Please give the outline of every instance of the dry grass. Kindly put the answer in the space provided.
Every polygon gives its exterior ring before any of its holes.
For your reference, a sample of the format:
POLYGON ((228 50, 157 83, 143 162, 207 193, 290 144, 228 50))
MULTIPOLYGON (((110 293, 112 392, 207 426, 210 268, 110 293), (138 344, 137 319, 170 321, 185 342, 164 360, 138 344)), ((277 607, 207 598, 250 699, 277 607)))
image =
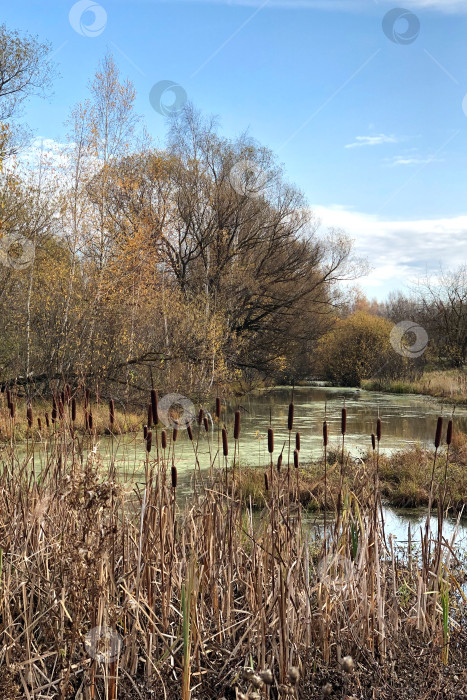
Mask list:
MULTIPOLYGON (((93 434, 88 437, 88 456, 65 418, 54 433, 20 460, 14 444, 3 449, 0 479, 1 594, 0 599, 0 690, 1 698, 160 698, 189 700, 219 698, 305 698, 316 696, 316 683, 330 682, 335 698, 355 694, 370 699, 376 686, 389 697, 403 649, 407 660, 429 643, 431 665, 438 675, 446 668, 456 669, 465 644, 454 543, 433 538, 428 526, 419 558, 414 551, 404 557, 386 540, 381 519, 377 453, 372 457, 372 481, 364 502, 344 482, 337 496, 339 517, 327 528, 325 540, 312 540, 302 522, 300 501, 294 489, 294 467, 268 465, 268 488, 262 513, 256 517, 241 487, 237 439, 224 470, 213 457, 212 479, 198 472, 195 496, 181 507, 176 501, 177 481, 170 473, 176 453, 175 432, 168 433, 166 450, 162 454, 159 429, 153 427, 151 449, 146 454, 144 487, 117 481, 113 459, 103 463, 93 434)), ((194 462, 204 431, 203 422, 193 435, 194 462)))
POLYGON ((453 403, 467 403, 467 370, 426 371, 421 378, 413 381, 389 380, 364 380, 361 387, 368 390, 385 391, 392 393, 415 393, 427 395, 442 399, 447 399, 453 403))

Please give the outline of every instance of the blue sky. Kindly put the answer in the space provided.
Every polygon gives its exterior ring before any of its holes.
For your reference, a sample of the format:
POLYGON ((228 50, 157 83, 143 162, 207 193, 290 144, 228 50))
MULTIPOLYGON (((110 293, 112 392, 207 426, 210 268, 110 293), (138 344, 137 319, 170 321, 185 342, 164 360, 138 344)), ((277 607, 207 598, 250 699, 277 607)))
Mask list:
POLYGON ((369 258, 374 271, 360 284, 369 295, 380 297, 441 264, 449 267, 467 259, 467 101, 462 104, 467 92, 467 0, 401 0, 404 11, 396 22, 388 13, 398 5, 380 0, 153 0, 104 0, 70 23, 69 14, 74 3, 67 0, 20 0, 3 6, 2 19, 9 27, 27 30, 52 43, 61 77, 56 80, 50 102, 31 100, 24 115, 38 138, 63 141, 69 107, 86 97, 86 87, 106 49, 113 51, 123 73, 133 81, 138 94, 136 108, 144 117, 150 134, 162 145, 165 129, 164 118, 152 109, 148 96, 153 84, 169 79, 183 86, 189 98, 204 112, 218 114, 223 134, 233 135, 246 130, 278 153, 289 178, 301 188, 324 225, 344 227, 355 240, 357 251, 369 258), (93 36, 85 36, 93 22, 97 25, 93 36))

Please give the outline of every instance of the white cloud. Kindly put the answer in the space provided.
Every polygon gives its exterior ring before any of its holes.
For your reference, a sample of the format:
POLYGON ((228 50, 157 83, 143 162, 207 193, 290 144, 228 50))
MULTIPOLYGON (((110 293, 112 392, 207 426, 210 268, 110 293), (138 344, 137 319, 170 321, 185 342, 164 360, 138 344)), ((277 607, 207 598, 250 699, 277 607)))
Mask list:
POLYGON ((414 166, 425 165, 434 162, 441 162, 444 160, 440 158, 428 157, 406 156, 401 155, 399 156, 395 156, 391 159, 387 159, 386 161, 389 166, 393 167, 401 165, 404 166, 414 166))
POLYGON ((391 289, 401 289, 423 277, 428 273, 437 271, 441 265, 446 268, 456 267, 467 260, 467 215, 448 218, 399 221, 385 220, 377 216, 354 211, 337 206, 325 207, 319 205, 312 208, 315 215, 321 220, 322 226, 340 228, 347 232, 354 240, 355 252, 367 259, 372 269, 368 276, 359 281, 360 286, 371 297, 384 298, 391 289))
POLYGON ((346 145, 345 148, 351 148, 367 146, 373 146, 388 143, 396 143, 400 140, 394 136, 390 136, 383 134, 372 136, 357 136, 354 142, 346 145))

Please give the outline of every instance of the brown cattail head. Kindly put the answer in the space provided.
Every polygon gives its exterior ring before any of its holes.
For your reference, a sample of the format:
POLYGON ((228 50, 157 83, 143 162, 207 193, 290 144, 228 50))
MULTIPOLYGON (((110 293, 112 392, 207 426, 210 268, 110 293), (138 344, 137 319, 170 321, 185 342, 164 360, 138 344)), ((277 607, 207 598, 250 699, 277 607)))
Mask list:
POLYGON ((178 422, 175 422, 173 428, 172 439, 174 444, 176 442, 178 435, 179 426, 178 422))
POLYGON ((151 403, 149 403, 147 409, 147 422, 148 430, 152 427, 153 423, 153 418, 152 407, 151 403))
POLYGON ((67 401, 70 402, 71 400, 71 386, 68 384, 66 384, 65 387, 65 393, 67 401))
POLYGON ((380 442, 382 434, 382 423, 381 418, 378 417, 377 421, 376 436, 378 442, 380 442))
POLYGON ((76 399, 77 398, 73 397, 71 405, 72 419, 73 422, 77 421, 76 420, 77 410, 76 399))
POLYGON ((288 416, 288 429, 290 432, 293 428, 294 416, 294 404, 292 401, 289 405, 288 416))
POLYGON ((200 427, 203 423, 204 417, 204 411, 202 408, 199 410, 198 419, 198 424, 200 427))
POLYGON ((323 442, 324 446, 327 446, 328 444, 328 426, 326 421, 324 421, 323 424, 323 442))
POLYGON ((167 434, 166 430, 162 430, 161 433, 161 441, 162 449, 164 449, 164 451, 167 447, 167 434))
POLYGON ((57 402, 55 397, 54 395, 52 402, 52 423, 55 423, 57 418, 57 402))
POLYGON ((151 393, 151 402, 152 416, 154 425, 158 425, 159 421, 158 410, 158 395, 156 390, 152 388, 151 393))
POLYGON ((93 429, 93 416, 92 411, 89 411, 88 414, 88 422, 89 430, 92 431, 93 429))
POLYGON ((272 454, 274 450, 274 432, 272 428, 268 428, 268 450, 269 454, 272 454))
POLYGON ((109 401, 109 419, 110 425, 113 425, 115 421, 115 409, 114 400, 111 398, 109 401))
POLYGON ((241 415, 239 410, 238 409, 235 413, 234 424, 234 439, 238 441, 240 434, 240 429, 241 415))
POLYGON ((207 417, 204 417, 203 421, 205 430, 207 433, 209 429, 209 426, 207 417))
POLYGON ((149 453, 151 452, 152 444, 152 431, 148 429, 146 440, 146 452, 149 453))
POLYGON ((7 389, 6 393, 7 401, 7 406, 9 410, 12 402, 12 398, 11 391, 7 389))
POLYGON ((450 445, 452 441, 453 431, 453 421, 449 419, 447 430, 446 440, 446 444, 449 446, 450 445))
POLYGON ((294 460, 294 466, 297 470, 299 466, 299 451, 296 449, 295 448, 293 456, 294 460))
POLYGON ((49 414, 47 411, 45 414, 46 427, 48 428, 50 427, 49 414))
POLYGON ((215 412, 216 418, 218 418, 219 420, 221 413, 221 402, 220 397, 216 397, 216 401, 215 412))
POLYGON ((300 451, 301 441, 299 432, 297 432, 295 438, 295 442, 296 450, 299 451, 300 451))
POLYGON ((60 394, 60 400, 63 405, 64 407, 66 403, 66 394, 65 390, 62 390, 60 394))
POLYGON ((277 468, 278 472, 280 472, 282 464, 283 457, 281 452, 278 457, 277 464, 277 468))
POLYGON ((38 430, 41 431, 42 429, 42 422, 40 417, 38 417, 37 420, 38 426, 38 430))
POLYGON ((372 449, 375 450, 376 448, 376 438, 375 434, 371 434, 371 439, 372 449))
POLYGON ((13 400, 12 401, 10 404, 10 415, 11 419, 14 419, 15 417, 15 404, 13 400))
POLYGON ((27 418, 28 428, 31 429, 33 425, 33 417, 32 406, 29 404, 27 408, 27 418))
POLYGON ((177 486, 177 468, 173 465, 171 469, 171 475, 172 487, 174 490, 177 486))
POLYGON ((190 440, 191 441, 193 441, 193 434, 191 426, 190 422, 189 424, 188 422, 186 427, 187 429, 187 433, 190 440))
POLYGON ((222 428, 222 436, 223 454, 226 458, 228 455, 228 441, 227 432, 226 428, 222 428))
POLYGON ((443 419, 442 417, 438 417, 434 444, 436 449, 437 448, 439 447, 441 443, 442 431, 443 423, 443 419))
POLYGON ((145 441, 147 437, 148 429, 147 425, 144 425, 143 428, 143 438, 145 441))
POLYGON ((269 486, 268 475, 265 471, 264 476, 264 480, 266 493, 269 489, 269 486))
POLYGON ((341 419, 341 434, 345 436, 347 424, 347 410, 344 406, 344 408, 342 408, 341 419))

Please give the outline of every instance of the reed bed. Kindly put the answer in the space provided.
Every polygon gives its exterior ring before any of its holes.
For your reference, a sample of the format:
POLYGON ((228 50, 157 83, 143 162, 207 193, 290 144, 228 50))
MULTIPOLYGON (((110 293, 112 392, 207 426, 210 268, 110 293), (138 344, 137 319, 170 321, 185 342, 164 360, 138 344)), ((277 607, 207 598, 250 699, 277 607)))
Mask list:
MULTIPOLYGON (((242 466, 238 443, 241 430, 240 412, 236 412, 233 433, 219 429, 208 472, 200 472, 197 454, 200 441, 210 439, 203 410, 188 431, 193 450, 195 492, 190 500, 178 500, 177 443, 180 426, 177 420, 166 430, 159 423, 157 395, 152 394, 142 443, 145 447, 143 486, 117 477, 115 457, 119 438, 111 432, 116 420, 113 402, 107 408, 112 445, 109 458, 102 460, 93 424, 93 406, 86 404, 86 432, 82 437, 73 429, 72 400, 66 394, 53 404, 54 422, 42 433, 40 446, 28 442, 26 455, 20 457, 13 439, 2 451, 0 482, 0 694, 2 698, 79 698, 83 700, 133 698, 257 700, 279 698, 346 697, 371 698, 422 697, 405 693, 410 672, 418 692, 421 682, 439 693, 423 697, 463 697, 465 681, 462 659, 467 647, 465 628, 465 595, 460 582, 460 562, 453 535, 448 542, 442 532, 447 495, 441 490, 436 509, 433 477, 429 509, 438 513, 438 535, 431 533, 429 516, 422 535, 420 552, 410 545, 404 554, 385 536, 381 505, 379 448, 383 426, 375 420, 374 451, 367 467, 368 490, 364 501, 347 486, 345 444, 347 413, 342 418, 342 460, 336 504, 318 538, 305 525, 296 480, 300 465, 300 435, 292 438, 294 410, 289 408, 288 423, 290 438, 287 453, 274 447, 273 426, 268 435, 270 462, 263 475, 266 493, 264 507, 258 514, 242 490, 242 466)), ((438 422, 433 474, 440 458, 449 473, 449 454, 439 452, 446 431, 438 422)), ((329 475, 323 458, 321 482, 329 475)))

